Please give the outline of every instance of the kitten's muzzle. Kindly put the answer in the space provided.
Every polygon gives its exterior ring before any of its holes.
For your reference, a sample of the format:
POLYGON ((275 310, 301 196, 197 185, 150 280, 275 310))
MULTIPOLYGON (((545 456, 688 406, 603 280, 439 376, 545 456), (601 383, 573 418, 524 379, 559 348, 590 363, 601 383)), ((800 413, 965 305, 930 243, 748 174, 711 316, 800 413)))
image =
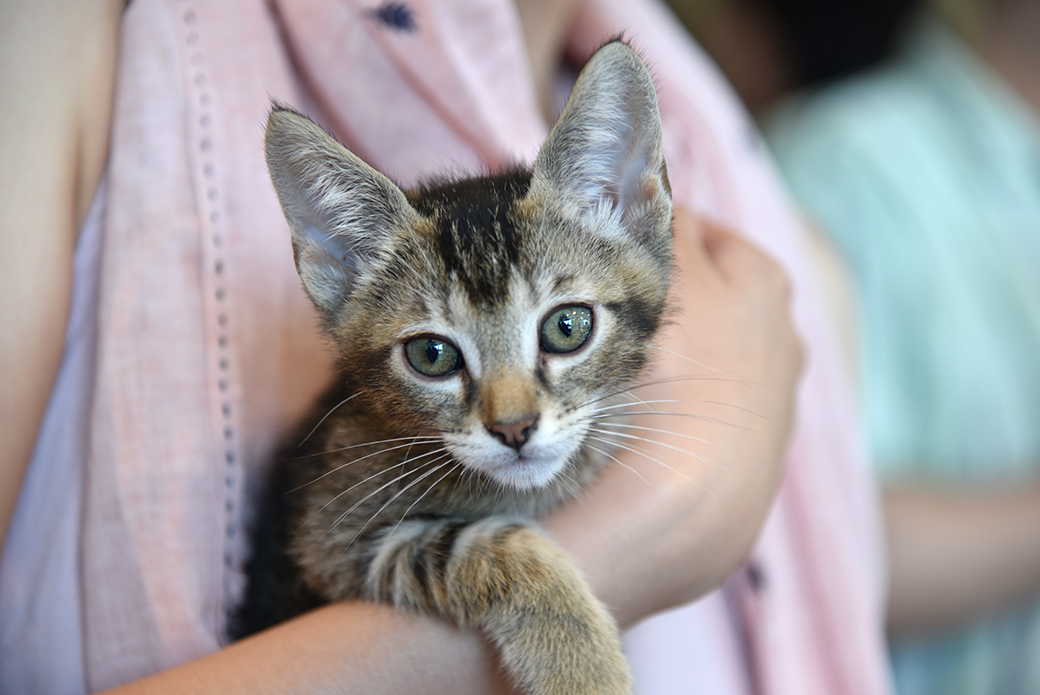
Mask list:
POLYGON ((540 415, 536 414, 511 422, 497 422, 486 427, 488 431, 503 444, 518 451, 528 442, 537 428, 540 415))

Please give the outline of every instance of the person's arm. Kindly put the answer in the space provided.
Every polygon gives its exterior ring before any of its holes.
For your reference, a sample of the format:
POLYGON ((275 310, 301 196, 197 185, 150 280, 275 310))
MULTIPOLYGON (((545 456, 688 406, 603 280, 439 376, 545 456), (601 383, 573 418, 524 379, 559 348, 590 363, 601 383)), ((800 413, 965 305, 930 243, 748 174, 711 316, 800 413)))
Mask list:
POLYGON ((1034 486, 1025 489, 987 493, 973 490, 897 487, 886 488, 884 496, 890 571, 888 626, 891 633, 897 635, 948 628, 1012 605, 1040 592, 1040 487, 1034 486))
MULTIPOLYGON (((657 462, 626 451, 619 452, 620 465, 613 466, 580 497, 553 513, 544 523, 549 533, 567 550, 623 627, 657 611, 689 601, 716 587, 740 567, 755 541, 780 479, 801 352, 787 313, 787 281, 775 265, 751 245, 680 210, 676 218, 676 256, 682 274, 675 300, 677 312, 649 381, 661 382, 636 392, 645 401, 676 401, 655 406, 685 415, 661 416, 655 429, 671 429, 675 434, 647 433, 659 443, 648 451, 657 462)), ((337 692, 366 693, 441 692, 454 694, 508 692, 492 649, 477 634, 460 631, 441 621, 366 603, 329 605, 185 665, 112 691, 121 695, 189 689, 194 693, 337 692)))
POLYGON ((123 0, 1 0, 0 5, 0 167, 0 315, 4 323, 0 335, 0 542, 4 539, 60 360, 70 297, 72 257, 76 232, 85 215, 104 165, 114 72, 116 33, 123 0))
POLYGON ((461 631, 442 621, 414 614, 405 614, 385 605, 358 602, 325 606, 203 657, 108 692, 112 695, 140 695, 190 692, 196 695, 214 694, 349 693, 355 695, 411 693, 465 695, 489 695, 511 692, 499 672, 494 651, 479 635, 461 631))

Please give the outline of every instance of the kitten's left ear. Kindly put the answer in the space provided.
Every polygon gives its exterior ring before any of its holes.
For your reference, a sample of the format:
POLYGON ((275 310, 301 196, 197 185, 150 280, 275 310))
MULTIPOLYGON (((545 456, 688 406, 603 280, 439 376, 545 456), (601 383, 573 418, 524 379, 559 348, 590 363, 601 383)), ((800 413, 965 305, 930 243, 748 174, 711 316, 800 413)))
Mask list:
POLYGON ((291 230, 295 262, 305 289, 328 323, 334 322, 338 311, 368 267, 380 260, 396 235, 418 219, 418 214, 410 205, 401 189, 344 147, 312 121, 290 110, 276 107, 269 117, 265 140, 266 158, 274 186, 291 230))
POLYGON ((670 241, 672 212, 671 193, 664 157, 661 125, 656 92, 650 73, 636 52, 622 41, 614 41, 598 50, 580 74, 565 108, 536 159, 531 189, 560 195, 566 209, 587 220, 592 228, 604 230, 617 227, 640 240, 662 242, 670 241))

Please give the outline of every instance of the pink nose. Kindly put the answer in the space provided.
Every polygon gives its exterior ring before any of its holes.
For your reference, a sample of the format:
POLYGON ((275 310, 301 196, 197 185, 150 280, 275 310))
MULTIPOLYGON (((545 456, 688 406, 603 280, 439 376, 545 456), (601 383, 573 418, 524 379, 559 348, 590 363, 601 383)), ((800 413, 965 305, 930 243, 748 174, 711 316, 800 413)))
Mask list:
POLYGON ((489 432, 504 444, 519 451, 528 441, 537 427, 539 416, 535 416, 508 423, 498 422, 488 426, 489 432))

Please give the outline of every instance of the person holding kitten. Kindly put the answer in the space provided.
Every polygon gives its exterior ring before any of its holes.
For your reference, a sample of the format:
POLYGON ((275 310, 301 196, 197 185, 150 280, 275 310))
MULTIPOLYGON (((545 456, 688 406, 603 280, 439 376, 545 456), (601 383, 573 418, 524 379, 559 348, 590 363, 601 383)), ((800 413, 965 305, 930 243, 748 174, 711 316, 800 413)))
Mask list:
POLYGON ((533 159, 547 133, 563 63, 581 60, 623 30, 651 67, 659 91, 669 180, 676 207, 674 313, 640 399, 671 402, 686 417, 662 427, 651 455, 626 452, 587 491, 542 520, 545 533, 569 554, 627 635, 627 650, 640 692, 884 693, 888 690, 881 635, 883 593, 877 509, 859 449, 848 383, 832 328, 823 313, 798 220, 777 185, 751 123, 670 16, 651 2, 519 3, 489 0, 462 8, 436 3, 241 2, 214 7, 185 0, 136 0, 124 9, 118 3, 4 8, 3 75, 10 121, 33 131, 2 140, 21 168, 4 167, 2 293, 9 329, 1 346, 5 541, 0 580, 0 691, 55 693, 186 688, 198 691, 486 692, 506 687, 482 638, 433 620, 366 603, 332 604, 228 646, 225 618, 241 596, 247 534, 265 461, 331 376, 329 358, 293 268, 284 223, 261 160, 261 124, 273 98, 308 110, 373 166, 405 186, 448 170, 473 172, 533 159), (744 231, 792 275, 793 323, 788 314, 789 288, 774 260, 718 224, 744 231), (801 351, 797 332, 810 355, 800 380, 801 351))

